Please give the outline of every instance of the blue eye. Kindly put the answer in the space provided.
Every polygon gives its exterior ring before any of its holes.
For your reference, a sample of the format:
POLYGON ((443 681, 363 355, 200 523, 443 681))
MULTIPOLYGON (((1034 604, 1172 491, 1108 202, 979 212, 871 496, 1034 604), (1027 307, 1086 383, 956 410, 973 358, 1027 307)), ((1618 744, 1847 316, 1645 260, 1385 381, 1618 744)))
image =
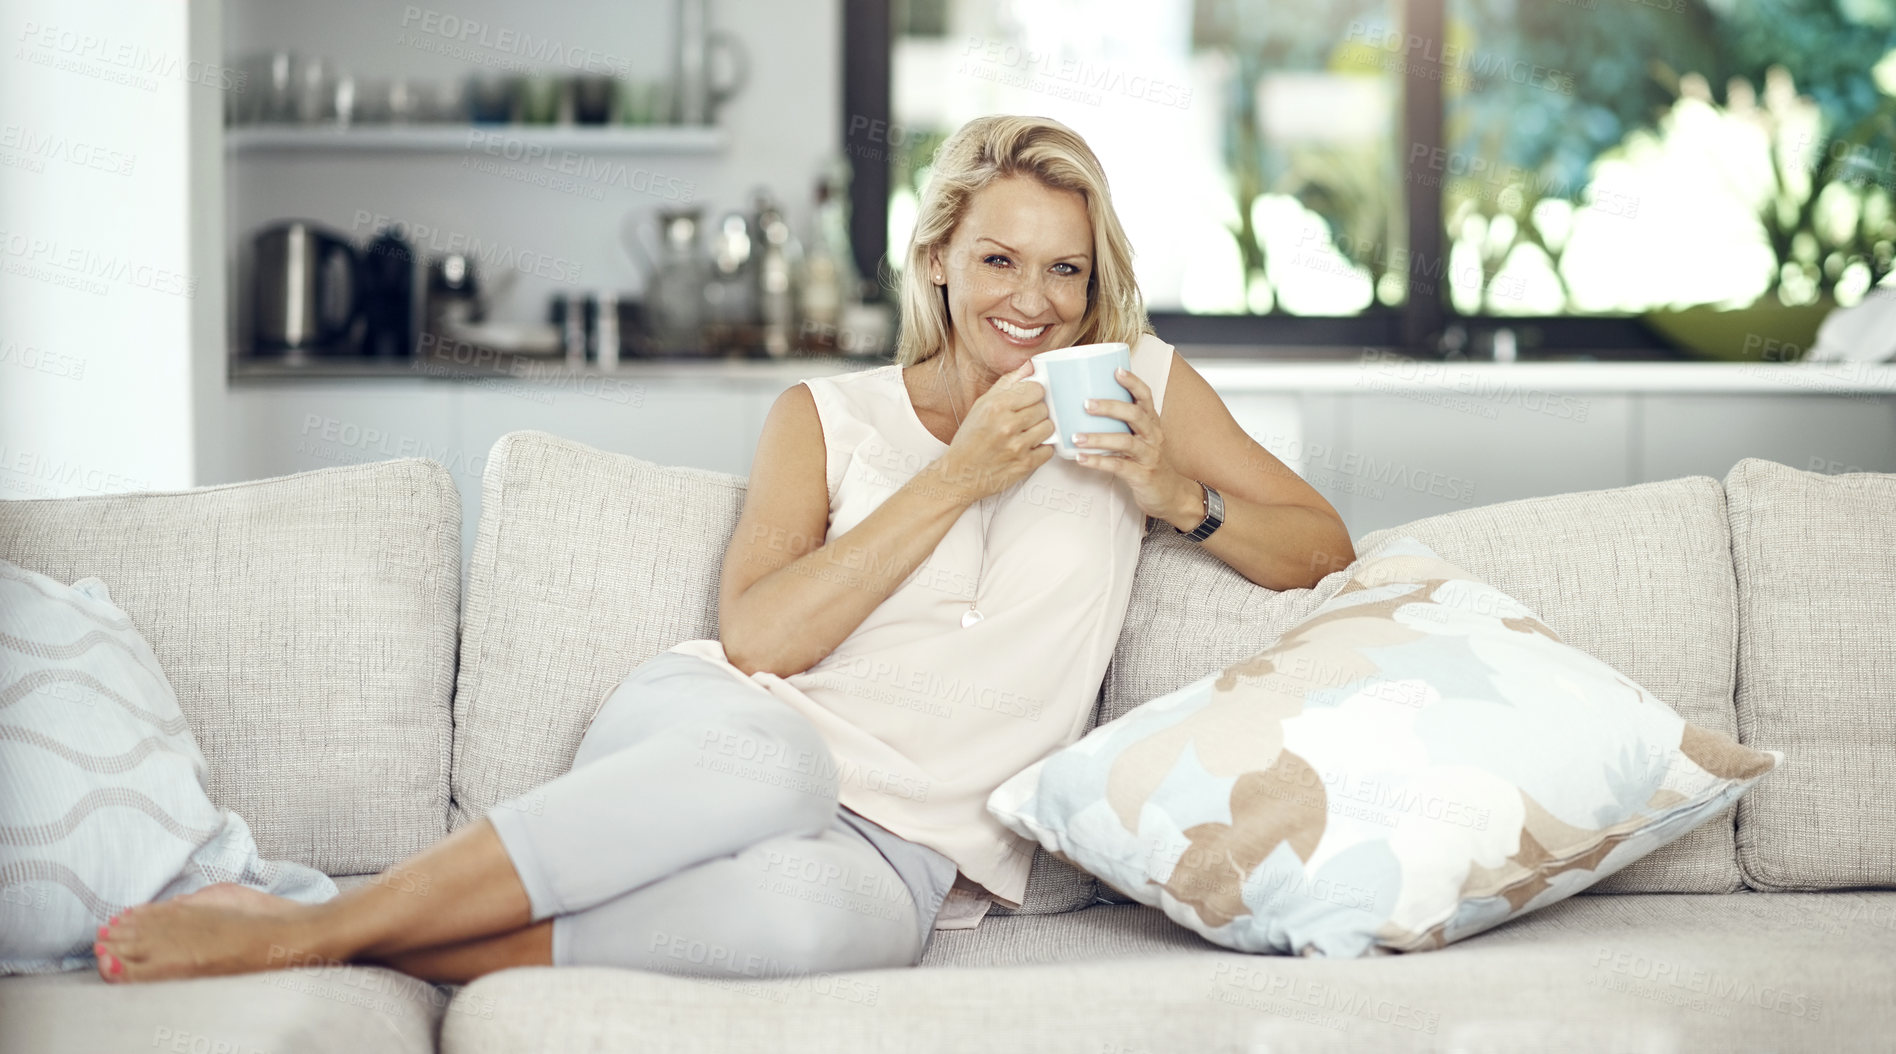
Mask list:
POLYGON ((991 254, 983 258, 984 263, 994 264, 995 261, 1001 261, 1003 264, 1008 262, 1007 257, 999 254, 991 254))
POLYGON ((1057 268, 1063 268, 1066 270, 1058 272, 1065 276, 1076 276, 1081 273, 1078 267, 1069 263, 1061 263, 1056 265, 1057 268))

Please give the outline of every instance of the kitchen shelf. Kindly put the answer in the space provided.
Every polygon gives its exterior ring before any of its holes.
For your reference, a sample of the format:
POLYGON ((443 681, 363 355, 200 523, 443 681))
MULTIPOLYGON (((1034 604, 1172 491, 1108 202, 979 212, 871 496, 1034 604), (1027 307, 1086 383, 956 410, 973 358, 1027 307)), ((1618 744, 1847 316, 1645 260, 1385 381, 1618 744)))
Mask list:
POLYGON ((494 152, 496 145, 512 153, 516 143, 521 149, 540 148, 615 154, 709 154, 721 151, 727 141, 724 129, 713 127, 671 126, 572 126, 425 124, 339 127, 327 126, 238 126, 225 129, 226 150, 232 153, 301 152, 437 153, 494 152))

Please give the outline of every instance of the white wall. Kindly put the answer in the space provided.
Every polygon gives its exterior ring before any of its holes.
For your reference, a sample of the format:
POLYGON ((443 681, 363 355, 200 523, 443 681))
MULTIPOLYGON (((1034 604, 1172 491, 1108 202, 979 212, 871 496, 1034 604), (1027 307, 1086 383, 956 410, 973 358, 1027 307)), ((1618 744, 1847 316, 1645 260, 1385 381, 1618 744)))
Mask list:
MULTIPOLYGON (((190 114, 221 110, 221 70, 192 60, 193 17, 182 3, 141 0, 0 0, 0 31, 6 59, 0 62, 0 498, 50 497, 193 485, 198 475, 197 401, 221 394, 222 330, 210 322, 223 310, 213 270, 194 247, 216 246, 222 237, 216 213, 193 215, 204 188, 192 182, 206 155, 205 128, 192 126, 190 114)), ((196 13, 198 27, 215 26, 215 6, 196 13)))

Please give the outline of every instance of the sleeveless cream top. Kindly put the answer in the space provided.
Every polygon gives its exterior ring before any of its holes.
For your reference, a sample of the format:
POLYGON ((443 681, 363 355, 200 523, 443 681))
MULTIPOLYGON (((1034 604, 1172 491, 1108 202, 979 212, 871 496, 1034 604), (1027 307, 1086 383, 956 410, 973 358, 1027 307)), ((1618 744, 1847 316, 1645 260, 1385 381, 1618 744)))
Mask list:
MULTIPOLYGON (((747 677, 813 721, 832 753, 843 804, 900 836, 941 852, 995 901, 1017 908, 1024 894, 1035 844, 1014 835, 986 813, 985 800, 1006 778, 1076 740, 1092 711, 1125 616, 1146 520, 1129 491, 1111 475, 1055 456, 1013 487, 966 509, 931 554, 829 655, 809 669, 784 679, 762 670, 747 677), (978 579, 981 622, 965 629, 960 623, 978 579), (980 534, 988 519, 985 558, 980 534)), ((826 445, 830 518, 825 543, 845 534, 947 448, 915 414, 898 363, 858 372, 802 381, 813 393, 826 445)), ((1162 407, 1173 348, 1148 334, 1132 349, 1132 367, 1162 407)), ((693 640, 668 650, 699 655, 744 678, 715 640, 693 640)))

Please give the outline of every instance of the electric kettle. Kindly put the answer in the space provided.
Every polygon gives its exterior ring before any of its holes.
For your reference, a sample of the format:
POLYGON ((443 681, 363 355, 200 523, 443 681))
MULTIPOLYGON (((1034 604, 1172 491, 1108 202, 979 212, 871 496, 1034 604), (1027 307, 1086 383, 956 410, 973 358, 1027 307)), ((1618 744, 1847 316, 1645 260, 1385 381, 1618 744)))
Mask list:
POLYGON ((280 223, 257 233, 254 245, 254 346, 256 354, 355 354, 358 350, 364 318, 360 254, 342 235, 312 222, 297 220, 280 223))

